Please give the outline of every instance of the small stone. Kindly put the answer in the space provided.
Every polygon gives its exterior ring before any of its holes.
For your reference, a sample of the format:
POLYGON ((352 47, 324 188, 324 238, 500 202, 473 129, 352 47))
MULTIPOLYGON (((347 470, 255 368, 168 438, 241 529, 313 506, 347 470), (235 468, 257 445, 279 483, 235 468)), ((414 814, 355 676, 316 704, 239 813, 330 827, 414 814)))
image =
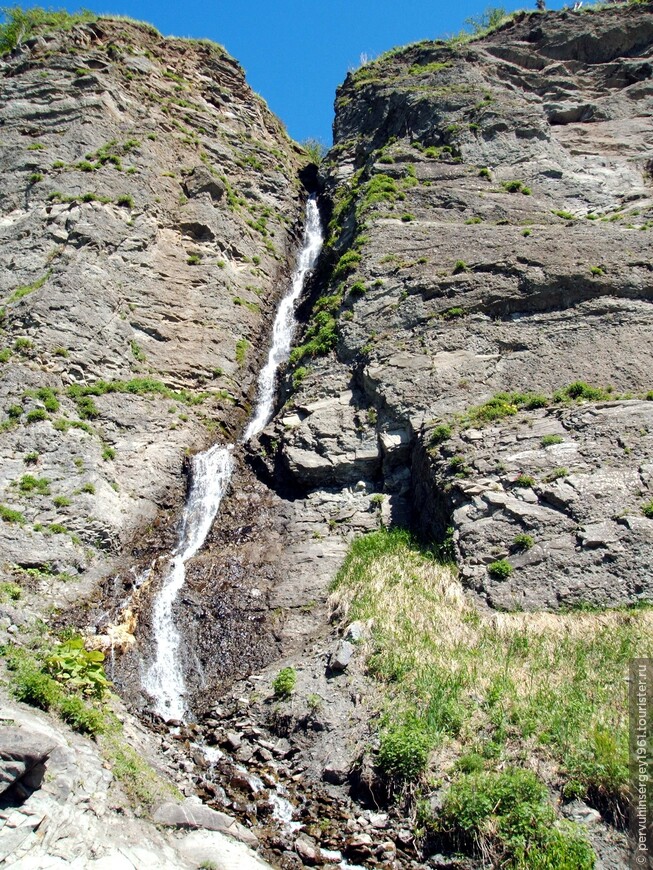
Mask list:
POLYGON ((301 837, 295 841, 295 849, 298 855, 307 863, 312 864, 316 863, 318 859, 319 851, 307 838, 301 837))
POLYGON ((382 829, 387 828, 388 824, 388 814, 384 813, 371 813, 369 819, 372 826, 377 829, 382 829))
POLYGON ((365 633, 365 627, 363 622, 359 621, 355 621, 348 626, 344 636, 345 640, 354 643, 360 642, 363 638, 365 633))
POLYGON ((228 731, 225 737, 225 740, 227 744, 232 750, 236 751, 241 747, 242 741, 242 737, 239 733, 232 731, 228 731))
POLYGON ((330 850, 322 848, 320 850, 320 856, 321 860, 325 863, 329 863, 338 864, 342 862, 342 852, 335 850, 330 850))
POLYGON ((338 643, 335 650, 331 655, 330 660, 330 666, 333 671, 344 671, 349 665, 352 657, 355 651, 354 645, 348 641, 343 640, 338 643))
POLYGON ((285 738, 280 738, 276 743, 272 749, 273 753, 280 758, 286 758, 290 753, 292 749, 290 742, 285 738))

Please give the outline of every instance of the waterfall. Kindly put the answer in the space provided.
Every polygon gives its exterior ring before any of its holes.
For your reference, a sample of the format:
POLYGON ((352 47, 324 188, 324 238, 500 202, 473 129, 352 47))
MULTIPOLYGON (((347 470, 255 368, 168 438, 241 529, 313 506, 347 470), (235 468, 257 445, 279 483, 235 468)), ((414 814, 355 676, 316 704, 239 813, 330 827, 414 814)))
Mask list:
MULTIPOLYGON (((152 627, 155 643, 154 660, 142 678, 143 687, 155 700, 155 711, 166 719, 182 719, 186 711, 185 695, 186 690, 180 654, 181 638, 174 621, 173 607, 185 580, 185 563, 201 549, 229 484, 233 470, 233 445, 215 446, 195 456, 192 464, 191 485, 183 515, 177 544, 167 565, 161 588, 155 599, 152 615, 152 627)), ((279 366, 288 359, 296 323, 294 310, 308 274, 315 264, 323 243, 319 212, 315 199, 311 197, 307 204, 306 221, 303 241, 289 290, 280 302, 274 322, 271 346, 266 364, 259 373, 255 409, 241 439, 243 444, 262 431, 271 418, 274 408, 276 378, 279 366)))

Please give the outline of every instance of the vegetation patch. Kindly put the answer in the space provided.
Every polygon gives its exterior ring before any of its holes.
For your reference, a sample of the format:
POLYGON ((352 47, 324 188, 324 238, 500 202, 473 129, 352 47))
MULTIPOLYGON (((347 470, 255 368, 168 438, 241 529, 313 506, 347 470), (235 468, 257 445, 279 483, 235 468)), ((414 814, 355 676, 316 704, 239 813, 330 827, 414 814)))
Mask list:
MULTIPOLYGON (((331 601, 336 615, 344 620, 372 620, 372 634, 362 647, 370 673, 386 685, 378 722, 379 744, 375 762, 392 783, 413 783, 418 803, 420 782, 427 782, 431 750, 439 747, 437 775, 452 783, 441 811, 427 810, 428 828, 449 839, 453 848, 477 854, 485 849, 502 859, 491 866, 550 868, 592 866, 593 855, 575 829, 558 822, 546 791, 555 785, 568 797, 577 796, 617 811, 623 808, 628 785, 628 683, 623 679, 630 659, 653 653, 653 609, 647 606, 635 610, 559 613, 482 613, 473 606, 451 568, 440 564, 432 553, 419 547, 405 530, 377 530, 354 541, 333 586, 331 601)), ((521 550, 532 544, 527 535, 515 542, 521 550)))
POLYGON ((4 656, 10 675, 10 689, 15 698, 44 710, 56 712, 75 730, 92 735, 100 734, 107 728, 106 718, 100 704, 108 696, 109 684, 103 669, 104 654, 96 650, 87 650, 81 637, 74 636, 52 647, 42 644, 34 651, 12 645, 1 648, 0 654, 4 656))

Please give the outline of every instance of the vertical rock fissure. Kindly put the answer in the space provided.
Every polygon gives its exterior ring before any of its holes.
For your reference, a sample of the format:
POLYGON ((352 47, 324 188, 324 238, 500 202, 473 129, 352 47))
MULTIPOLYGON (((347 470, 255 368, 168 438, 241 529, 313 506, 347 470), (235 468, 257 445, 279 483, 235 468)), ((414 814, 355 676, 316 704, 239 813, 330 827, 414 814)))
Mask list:
MULTIPOLYGON (((182 719, 187 711, 186 688, 181 655, 182 639, 175 622, 175 604, 185 581, 185 564, 201 549, 229 485, 234 467, 233 456, 234 444, 225 446, 215 445, 208 450, 195 456, 192 463, 191 484, 183 515, 177 544, 166 567, 163 580, 153 604, 152 623, 155 646, 154 657, 142 676, 142 685, 145 691, 154 698, 156 713, 168 719, 182 719)), ((258 377, 256 406, 241 440, 244 444, 262 431, 269 421, 274 410, 276 378, 279 368, 288 358, 296 325, 295 308, 309 273, 314 267, 322 246, 322 234, 320 216, 315 197, 308 200, 303 241, 289 290, 281 300, 274 320, 271 344, 267 360, 258 377)))

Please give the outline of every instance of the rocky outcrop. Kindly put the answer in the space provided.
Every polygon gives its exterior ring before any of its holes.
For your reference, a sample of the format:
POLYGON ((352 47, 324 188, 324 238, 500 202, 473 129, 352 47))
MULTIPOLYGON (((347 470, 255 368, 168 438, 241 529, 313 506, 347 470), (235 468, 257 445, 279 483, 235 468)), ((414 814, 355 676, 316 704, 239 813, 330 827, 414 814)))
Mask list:
POLYGON ((316 300, 304 347, 294 353, 302 380, 278 422, 279 468, 301 489, 344 486, 361 477, 385 495, 388 514, 417 527, 432 541, 451 529, 462 576, 491 604, 502 607, 571 606, 581 602, 620 604, 651 598, 650 521, 641 511, 652 495, 650 474, 652 406, 644 400, 652 388, 653 298, 649 236, 653 222, 651 111, 653 19, 650 7, 640 5, 585 12, 520 13, 499 30, 476 42, 420 43, 390 53, 349 74, 336 99, 335 143, 321 171, 332 214, 324 290, 316 300), (505 415, 475 411, 498 394, 510 394, 505 415), (488 567, 504 558, 511 564, 510 581, 497 581, 488 567), (522 532, 536 543, 528 552, 515 554, 513 540, 522 532), (539 437, 561 430, 563 445, 540 448, 539 437), (532 487, 514 486, 519 474, 534 478, 532 487), (336 346, 327 356, 316 355, 315 334, 325 349, 336 346), (580 381, 572 397, 563 390, 580 381), (538 413, 518 410, 530 404, 538 413))
MULTIPOLYGON (((221 817, 222 826, 178 836, 168 834, 133 812, 119 781, 109 770, 106 758, 94 742, 71 732, 62 724, 40 712, 3 700, 1 712, 3 722, 11 722, 13 726, 0 728, 0 769, 3 779, 11 775, 13 784, 0 795, 0 866, 23 868, 82 866, 95 870, 158 867, 173 869, 197 867, 201 861, 211 861, 214 867, 258 870, 268 866, 238 840, 255 843, 254 837, 225 814, 215 813, 196 799, 193 805, 197 819, 221 817), (21 772, 16 767, 22 764, 26 769, 21 772)), ((152 737, 123 713, 130 740, 144 758, 154 755, 157 749, 152 737)), ((180 780, 188 787, 188 778, 182 775, 180 780)), ((166 825, 165 812, 161 809, 161 819, 166 825)), ((123 765, 123 775, 128 772, 128 765, 123 765)), ((175 803, 180 812, 185 805, 175 803)))
POLYGON ((304 192, 297 175, 304 158, 263 103, 247 86, 241 68, 220 46, 201 40, 164 39, 152 28, 123 21, 103 19, 32 37, 0 61, 2 145, 0 155, 0 295, 3 305, 1 400, 1 563, 5 577, 62 602, 78 598, 85 581, 105 575, 161 511, 177 512, 183 497, 184 454, 238 432, 246 415, 270 317, 290 267, 303 214, 304 192))

